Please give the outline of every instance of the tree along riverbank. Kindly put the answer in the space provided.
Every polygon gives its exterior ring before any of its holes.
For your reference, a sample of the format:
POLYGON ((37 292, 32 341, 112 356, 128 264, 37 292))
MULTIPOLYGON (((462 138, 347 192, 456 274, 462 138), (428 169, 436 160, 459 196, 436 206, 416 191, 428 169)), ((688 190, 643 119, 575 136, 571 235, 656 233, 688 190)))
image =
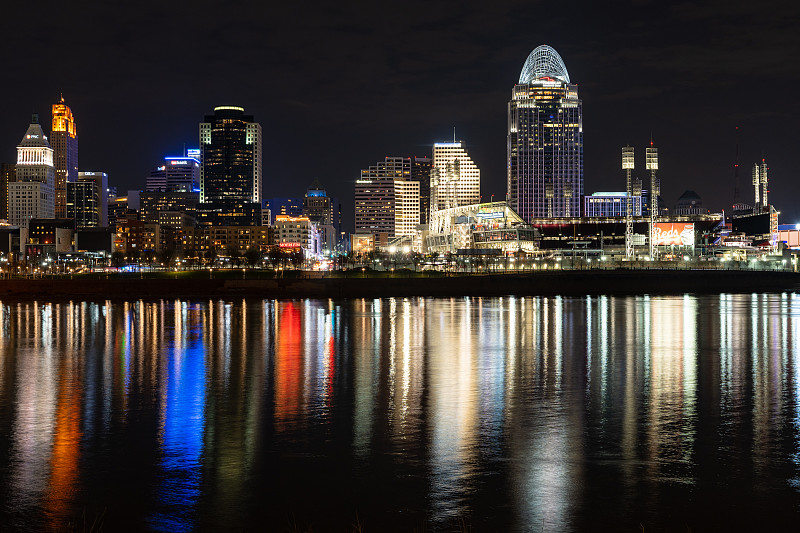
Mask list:
POLYGON ((162 277, 139 277, 135 275, 112 274, 106 277, 90 277, 0 280, 0 300, 46 300, 51 299, 124 300, 176 298, 193 299, 254 297, 259 298, 363 298, 425 296, 443 297, 480 296, 556 296, 655 294, 702 294, 800 291, 800 274, 788 272, 699 270, 626 270, 553 271, 513 274, 388 275, 370 274, 347 277, 343 276, 237 279, 231 276, 207 278, 166 274, 162 277))

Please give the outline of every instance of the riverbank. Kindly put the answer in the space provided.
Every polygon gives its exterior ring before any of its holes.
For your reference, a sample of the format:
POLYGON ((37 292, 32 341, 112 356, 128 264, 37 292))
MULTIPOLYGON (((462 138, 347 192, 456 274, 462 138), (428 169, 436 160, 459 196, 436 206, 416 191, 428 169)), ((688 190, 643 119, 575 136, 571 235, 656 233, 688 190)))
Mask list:
POLYGON ((702 294, 800 291, 800 274, 788 272, 699 270, 592 270, 588 271, 554 271, 512 274, 417 276, 386 276, 248 279, 231 279, 187 277, 141 279, 133 276, 113 275, 98 279, 26 279, 0 280, 0 300, 73 299, 97 300, 101 299, 124 300, 175 298, 194 299, 254 297, 283 299, 300 298, 364 298, 426 296, 439 297, 478 296, 556 296, 655 294, 702 294))

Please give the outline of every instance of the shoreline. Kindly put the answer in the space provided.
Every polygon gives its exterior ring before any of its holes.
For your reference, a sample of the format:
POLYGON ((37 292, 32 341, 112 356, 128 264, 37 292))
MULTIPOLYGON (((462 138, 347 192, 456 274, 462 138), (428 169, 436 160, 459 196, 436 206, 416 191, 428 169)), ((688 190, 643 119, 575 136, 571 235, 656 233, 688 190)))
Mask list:
POLYGON ((26 279, 0 280, 0 301, 55 299, 106 300, 242 298, 290 299, 305 298, 339 299, 354 298, 411 297, 567 296, 711 294, 766 292, 800 292, 800 273, 762 271, 694 270, 574 270, 500 274, 455 274, 436 276, 387 276, 243 279, 151 278, 126 277, 113 275, 105 279, 26 279))

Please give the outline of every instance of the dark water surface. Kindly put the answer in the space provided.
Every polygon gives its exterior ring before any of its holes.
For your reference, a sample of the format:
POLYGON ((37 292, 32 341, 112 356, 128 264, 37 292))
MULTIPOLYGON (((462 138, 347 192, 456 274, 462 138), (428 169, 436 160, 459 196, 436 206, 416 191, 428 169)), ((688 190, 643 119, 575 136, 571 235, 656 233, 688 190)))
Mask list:
POLYGON ((702 531, 759 530, 800 524, 800 296, 792 294, 728 295, 719 296, 544 298, 327 300, 93 303, 0 303, 0 530, 87 530, 96 522, 103 530, 220 531, 702 531))

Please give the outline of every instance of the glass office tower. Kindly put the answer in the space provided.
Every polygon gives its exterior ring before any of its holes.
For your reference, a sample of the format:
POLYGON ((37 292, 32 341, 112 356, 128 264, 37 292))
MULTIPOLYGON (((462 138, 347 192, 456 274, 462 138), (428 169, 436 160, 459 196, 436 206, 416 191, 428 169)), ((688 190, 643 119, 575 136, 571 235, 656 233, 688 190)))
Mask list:
POLYGON ((204 122, 200 124, 200 140, 201 158, 199 215, 202 222, 213 225, 259 225, 261 217, 262 177, 262 136, 260 124, 254 122, 253 116, 244 114, 244 108, 236 106, 217 106, 213 115, 207 115, 204 122))
POLYGON ((583 157, 582 108, 578 93, 577 85, 570 83, 569 75, 562 59, 553 48, 543 45, 533 50, 526 61, 517 84, 512 91, 512 98, 508 105, 507 170, 508 200, 512 208, 526 221, 537 218, 580 217, 581 199, 583 195, 583 157))

